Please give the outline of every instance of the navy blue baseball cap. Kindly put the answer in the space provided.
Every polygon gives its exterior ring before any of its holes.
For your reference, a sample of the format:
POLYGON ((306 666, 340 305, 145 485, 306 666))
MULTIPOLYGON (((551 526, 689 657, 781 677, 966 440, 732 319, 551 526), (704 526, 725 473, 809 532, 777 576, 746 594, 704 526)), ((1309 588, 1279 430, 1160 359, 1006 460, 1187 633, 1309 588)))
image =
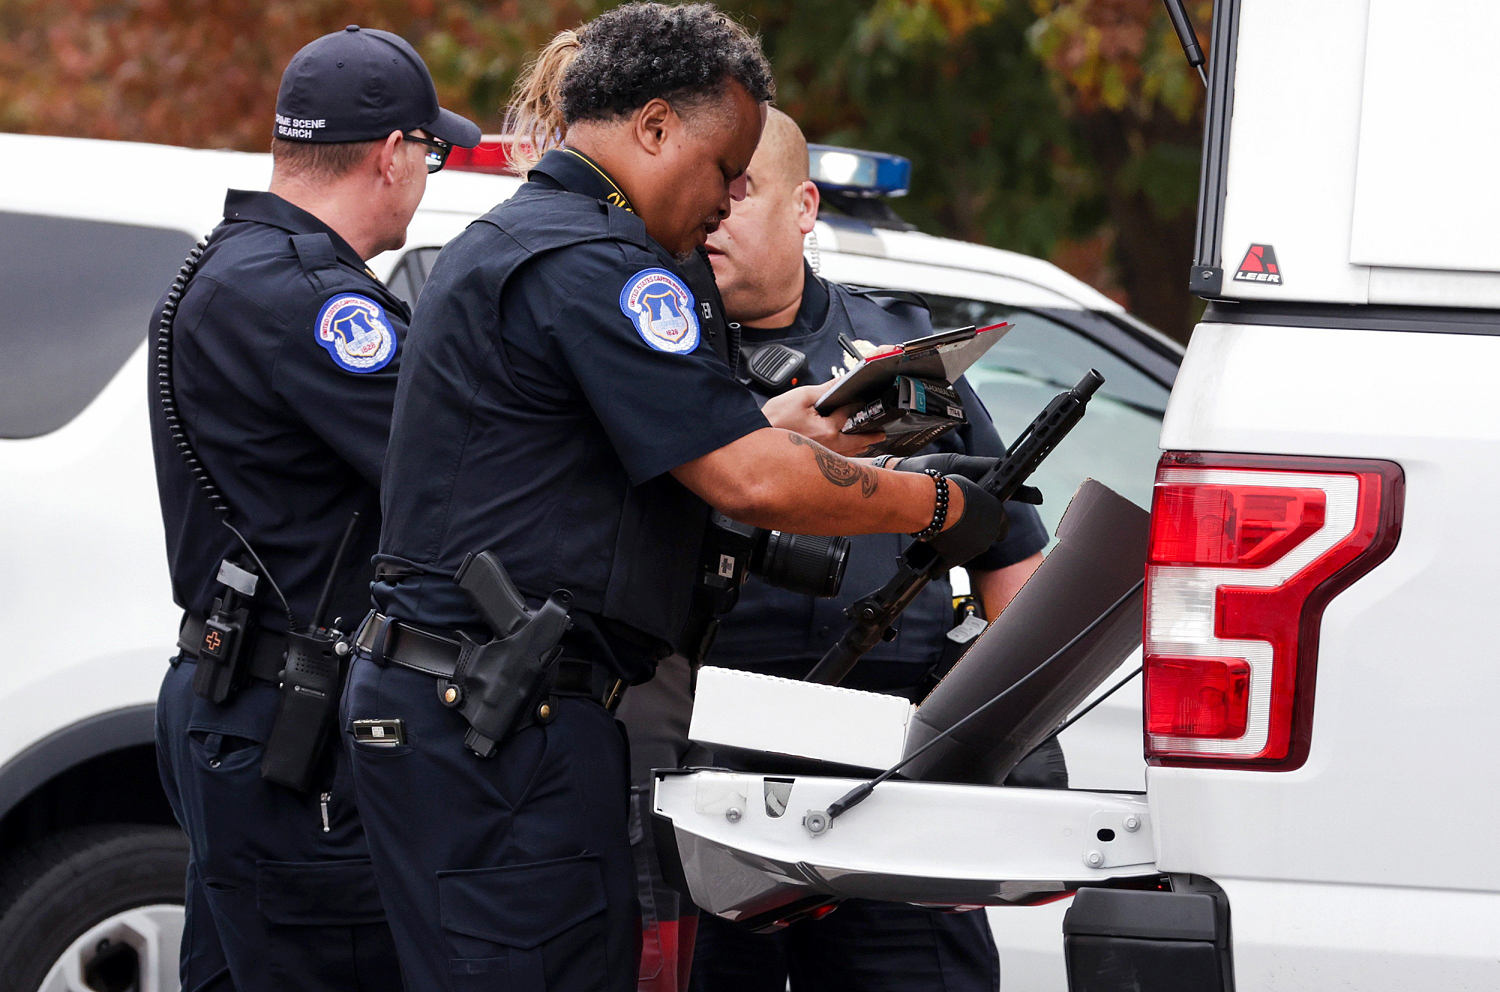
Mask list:
POLYGON ((440 107, 433 81, 424 62, 408 42, 394 33, 352 25, 308 43, 294 56, 283 74, 276 102, 275 137, 286 140, 326 143, 382 139, 394 130, 424 130, 433 137, 466 148, 479 144, 481 129, 468 119, 440 107))

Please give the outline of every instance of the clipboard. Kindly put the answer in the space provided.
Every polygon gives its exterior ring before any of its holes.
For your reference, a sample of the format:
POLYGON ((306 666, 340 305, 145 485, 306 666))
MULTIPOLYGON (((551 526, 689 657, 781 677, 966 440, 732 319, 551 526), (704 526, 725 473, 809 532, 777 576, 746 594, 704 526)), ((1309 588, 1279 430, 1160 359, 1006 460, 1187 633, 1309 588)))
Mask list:
POLYGON ((815 403, 816 412, 826 415, 846 405, 870 400, 889 388, 898 375, 952 383, 1006 334, 1011 326, 1007 321, 981 328, 969 327, 939 332, 898 345, 890 346, 866 358, 852 370, 832 382, 831 386, 815 403))

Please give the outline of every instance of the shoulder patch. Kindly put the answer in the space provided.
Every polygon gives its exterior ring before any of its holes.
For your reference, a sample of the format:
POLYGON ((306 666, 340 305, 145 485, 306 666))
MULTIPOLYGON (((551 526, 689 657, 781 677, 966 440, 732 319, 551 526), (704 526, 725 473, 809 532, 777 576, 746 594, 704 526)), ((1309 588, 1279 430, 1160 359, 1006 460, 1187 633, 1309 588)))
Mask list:
POLYGON ((367 373, 380 370, 390 363, 396 352, 397 340, 394 328, 382 307, 373 300, 359 294, 341 294, 327 301, 319 312, 315 325, 317 341, 326 350, 339 367, 354 373, 367 373))
POLYGON ((639 334, 646 344, 656 350, 676 354, 691 353, 699 344, 700 334, 694 296, 679 278, 663 268, 654 267, 639 271, 627 280, 620 294, 619 305, 622 312, 633 321, 639 334))

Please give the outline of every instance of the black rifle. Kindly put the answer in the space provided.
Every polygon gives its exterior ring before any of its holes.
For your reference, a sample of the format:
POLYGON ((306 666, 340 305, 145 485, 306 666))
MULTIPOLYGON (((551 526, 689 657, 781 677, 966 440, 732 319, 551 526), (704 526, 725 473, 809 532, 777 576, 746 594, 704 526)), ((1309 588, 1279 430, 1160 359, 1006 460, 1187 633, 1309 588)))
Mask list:
MULTIPOLYGON (((848 630, 809 673, 805 680, 837 686, 862 656, 882 640, 887 639, 898 616, 930 581, 945 574, 950 567, 927 542, 913 541, 899 557, 896 574, 881 588, 859 599, 844 612, 852 622, 848 630)), ((1087 403, 1105 379, 1092 368, 1074 387, 1056 396, 1012 445, 1002 460, 978 482, 981 487, 1002 501, 1014 498, 1033 472, 1083 416, 1087 403)))

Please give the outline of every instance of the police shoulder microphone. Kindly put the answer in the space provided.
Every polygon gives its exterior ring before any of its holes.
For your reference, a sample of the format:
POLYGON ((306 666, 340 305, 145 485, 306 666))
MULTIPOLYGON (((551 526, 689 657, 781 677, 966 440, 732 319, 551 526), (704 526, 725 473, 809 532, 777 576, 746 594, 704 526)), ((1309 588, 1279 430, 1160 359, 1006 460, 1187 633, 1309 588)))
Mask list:
POLYGON ((778 395, 807 381, 807 361, 805 353, 784 344, 774 342, 762 345, 748 352, 746 358, 746 368, 752 385, 758 392, 774 395, 778 395))

